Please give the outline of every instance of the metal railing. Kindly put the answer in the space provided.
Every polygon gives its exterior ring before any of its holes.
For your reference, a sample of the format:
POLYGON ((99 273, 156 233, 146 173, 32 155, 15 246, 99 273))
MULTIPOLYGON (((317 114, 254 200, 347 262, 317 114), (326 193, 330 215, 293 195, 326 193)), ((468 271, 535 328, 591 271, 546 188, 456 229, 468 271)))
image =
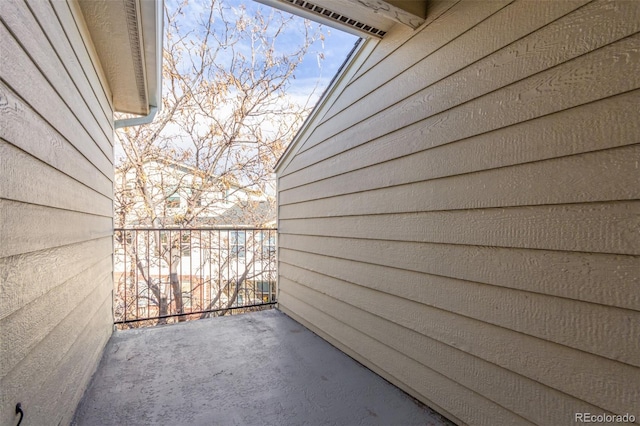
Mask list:
POLYGON ((118 228, 114 234, 114 323, 123 328, 127 328, 169 323, 269 308, 276 304, 276 228, 194 228, 189 229, 171 228, 118 228))

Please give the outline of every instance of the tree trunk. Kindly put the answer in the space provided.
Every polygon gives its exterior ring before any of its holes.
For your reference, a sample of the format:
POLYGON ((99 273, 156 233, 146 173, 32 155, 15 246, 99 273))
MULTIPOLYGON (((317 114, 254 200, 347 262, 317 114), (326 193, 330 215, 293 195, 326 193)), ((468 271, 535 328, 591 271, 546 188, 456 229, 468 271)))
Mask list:
MULTIPOLYGON (((171 267, 170 278, 170 283, 172 292, 173 292, 176 310, 176 314, 183 314, 183 301, 181 285, 176 269, 177 269, 176 264, 172 263, 171 267)), ((177 317, 179 322, 183 322, 186 321, 186 316, 181 315, 177 317)))

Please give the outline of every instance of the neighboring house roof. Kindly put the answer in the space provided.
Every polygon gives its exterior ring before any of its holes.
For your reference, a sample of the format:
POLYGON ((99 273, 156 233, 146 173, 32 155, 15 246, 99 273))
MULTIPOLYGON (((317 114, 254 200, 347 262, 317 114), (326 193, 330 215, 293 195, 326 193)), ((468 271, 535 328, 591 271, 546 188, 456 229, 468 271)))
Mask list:
POLYGON ((84 19, 112 96, 114 111, 143 115, 149 114, 161 105, 161 76, 163 29, 163 0, 126 0, 114 1, 78 0, 77 3, 84 19))
POLYGON ((427 0, 256 0, 262 3, 344 31, 364 37, 383 37, 386 33, 396 22, 415 29, 424 23, 427 10, 427 0))
MULTIPOLYGON (((275 214, 273 207, 266 201, 259 201, 252 206, 250 215, 247 214, 246 207, 235 204, 217 215, 213 216, 196 217, 192 224, 194 226, 214 226, 219 227, 223 226, 236 227, 240 227, 255 226, 258 222, 263 226, 270 226, 262 223, 262 221, 275 214)), ((272 225, 275 221, 267 222, 272 225)))
MULTIPOLYGON (((168 158, 160 157, 153 159, 148 159, 143 161, 144 166, 150 165, 148 166, 160 165, 157 170, 161 170, 168 168, 175 170, 185 175, 203 176, 203 170, 198 169, 187 164, 170 159, 168 158)), ((260 196, 260 192, 250 188, 244 187, 232 177, 226 177, 225 181, 228 189, 241 190, 248 195, 260 196)), ((131 170, 127 169, 116 169, 116 175, 126 174, 131 170)), ((210 175, 206 178, 212 181, 220 178, 218 176, 212 176, 210 175)))

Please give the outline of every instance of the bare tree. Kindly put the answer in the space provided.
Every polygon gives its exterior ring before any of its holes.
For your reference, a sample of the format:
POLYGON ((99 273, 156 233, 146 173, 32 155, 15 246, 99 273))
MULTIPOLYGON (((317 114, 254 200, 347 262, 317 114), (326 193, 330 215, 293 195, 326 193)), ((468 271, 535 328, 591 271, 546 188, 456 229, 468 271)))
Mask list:
MULTIPOLYGON (((135 226, 155 228, 229 225, 264 226, 275 219, 275 195, 272 171, 275 163, 309 112, 311 97, 300 100, 289 96, 288 91, 297 69, 315 41, 323 38, 321 32, 309 23, 271 9, 266 15, 259 8, 250 13, 243 7, 232 9, 219 0, 211 0, 190 4, 185 0, 172 10, 166 10, 167 19, 163 74, 163 109, 152 124, 118 131, 120 159, 116 169, 115 214, 117 227, 135 226)), ((178 269, 181 259, 182 241, 175 235, 171 241, 163 241, 162 232, 151 232, 148 246, 154 248, 156 256, 169 267, 170 291, 168 296, 148 272, 149 268, 135 252, 130 262, 145 281, 147 290, 161 307, 159 315, 166 315, 172 302, 178 313, 184 312, 178 269)), ((246 272, 235 279, 236 290, 247 277, 246 272)), ((238 290, 229 292, 235 299, 238 290)))

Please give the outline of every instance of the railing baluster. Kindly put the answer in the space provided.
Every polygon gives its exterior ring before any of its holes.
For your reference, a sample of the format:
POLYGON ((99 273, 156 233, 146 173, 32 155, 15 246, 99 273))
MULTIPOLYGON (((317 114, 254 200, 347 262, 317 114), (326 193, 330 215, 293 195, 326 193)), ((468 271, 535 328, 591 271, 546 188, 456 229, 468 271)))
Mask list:
POLYGON ((176 273, 177 289, 179 294, 174 294, 173 297, 176 309, 176 313, 180 314, 184 314, 184 298, 182 292, 183 273, 182 256, 182 241, 183 235, 182 230, 178 230, 178 238, 176 247, 177 251, 178 264, 176 269, 176 273), (180 298, 181 305, 179 310, 178 307, 178 298, 180 298))
POLYGON ((147 260, 146 258, 147 270, 146 295, 146 301, 145 308, 146 316, 148 316, 150 312, 150 306, 151 296, 150 292, 153 281, 151 275, 151 264, 150 260, 151 246, 151 241, 152 235, 148 232, 146 240, 147 245, 146 250, 147 260))
MULTIPOLYGON (((161 257, 159 254, 158 261, 158 282, 157 286, 158 286, 157 296, 158 310, 158 316, 161 316, 162 308, 163 289, 162 288, 163 283, 162 274, 162 266, 161 257)), ((164 253, 164 248, 162 242, 163 235, 161 230, 159 233, 159 238, 158 245, 159 243, 158 253, 164 253)), ((166 239, 166 233, 165 236, 166 239)))
MULTIPOLYGON (((221 236, 221 232, 219 229, 217 232, 218 236, 217 240, 218 248, 217 253, 218 251, 218 261, 217 266, 218 274, 218 278, 217 282, 218 292, 221 296, 217 298, 216 304, 219 308, 221 305, 220 301, 222 293, 222 276, 221 272, 222 268, 221 259, 222 243, 221 236)), ((216 293, 216 298, 218 295, 216 293)))
POLYGON ((115 324, 133 326, 159 323, 171 318, 190 319, 196 314, 202 317, 212 314, 226 315, 261 308, 271 308, 277 301, 272 297, 274 278, 275 252, 273 244, 274 228, 119 228, 114 230, 114 251, 117 258, 114 263, 116 280, 114 296, 115 324), (190 280, 189 292, 183 290, 185 276, 190 280), (145 282, 146 289, 139 288, 142 278, 145 282), (153 266, 153 262, 157 262, 157 274, 153 266), (198 250, 198 256, 194 256, 194 248, 198 250), (177 284, 172 287, 172 279, 177 284), (198 240, 194 244, 195 234, 198 240), (172 270, 176 276, 172 278, 172 270))
POLYGON ((200 292, 200 309, 204 309, 204 294, 205 289, 204 270, 204 266, 202 256, 203 249, 202 238, 202 232, 200 229, 199 234, 199 258, 200 262, 199 263, 200 273, 199 282, 201 283, 200 292))
MULTIPOLYGON (((122 236, 123 235, 125 236, 122 238, 123 244, 123 251, 124 267, 123 271, 122 278, 124 278, 124 283, 123 287, 124 291, 123 308, 123 312, 124 320, 127 321, 126 314, 126 299, 127 275, 128 273, 126 261, 128 256, 126 237, 126 231, 120 231, 122 236)), ((114 245, 117 243, 117 239, 114 245)))

